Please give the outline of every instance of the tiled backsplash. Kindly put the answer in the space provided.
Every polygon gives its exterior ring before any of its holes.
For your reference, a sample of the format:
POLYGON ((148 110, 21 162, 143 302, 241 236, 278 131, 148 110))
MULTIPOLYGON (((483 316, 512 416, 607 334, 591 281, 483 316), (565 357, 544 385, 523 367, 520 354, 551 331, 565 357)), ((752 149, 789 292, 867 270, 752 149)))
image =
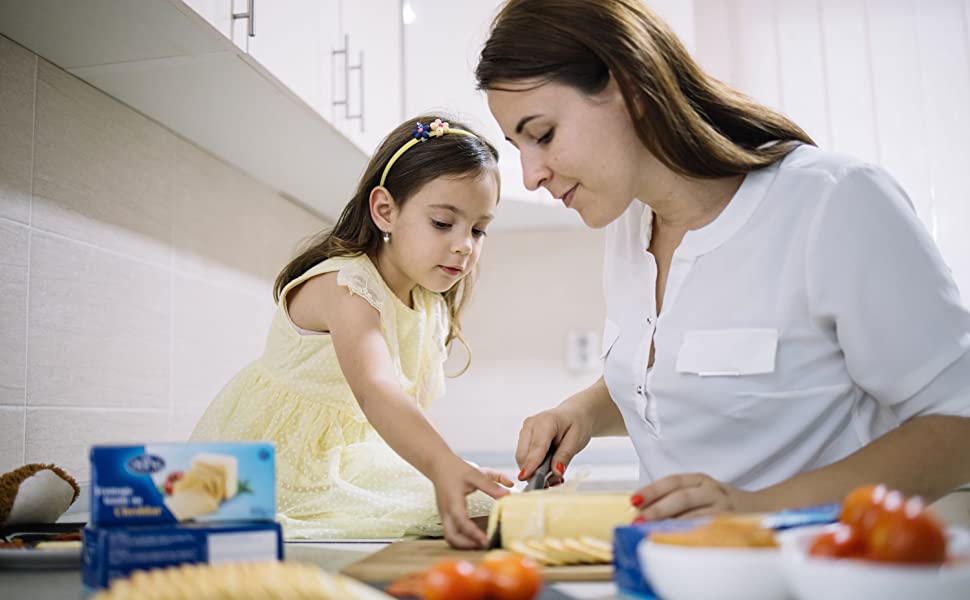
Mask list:
POLYGON ((147 118, 0 35, 0 457, 0 473, 25 462, 54 462, 87 481, 87 448, 93 443, 184 439, 211 398, 238 368, 260 354, 273 309, 272 280, 303 238, 328 226, 323 220, 147 118))

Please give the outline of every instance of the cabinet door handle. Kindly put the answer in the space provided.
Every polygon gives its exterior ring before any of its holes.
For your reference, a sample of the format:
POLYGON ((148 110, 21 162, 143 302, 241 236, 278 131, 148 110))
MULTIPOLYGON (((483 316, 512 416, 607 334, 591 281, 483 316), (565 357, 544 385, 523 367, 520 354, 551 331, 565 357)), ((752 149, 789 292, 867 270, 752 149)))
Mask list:
MULTIPOLYGON (((349 36, 345 34, 343 47, 339 49, 333 49, 331 53, 331 72, 332 108, 336 109, 336 107, 343 105, 344 107, 345 118, 348 112, 349 80, 349 73, 347 69, 347 61, 349 42, 349 36), (344 55, 344 81, 345 83, 343 99, 338 99, 336 95, 336 82, 337 78, 335 64, 338 55, 344 55)), ((336 110, 334 110, 333 118, 336 119, 336 110)))
POLYGON ((243 13, 232 13, 232 20, 233 22, 240 19, 247 19, 247 33, 248 37, 255 37, 254 28, 254 8, 255 0, 247 0, 247 11, 243 13))
MULTIPOLYGON (((357 114, 346 114, 347 119, 359 119, 360 125, 360 131, 364 132, 365 128, 364 113, 364 53, 360 50, 358 64, 352 66, 348 64, 347 71, 347 82, 349 87, 349 71, 354 70, 358 71, 359 95, 359 108, 357 114)), ((349 112, 349 93, 348 95, 347 109, 349 112)))
POLYGON ((359 119, 360 125, 360 131, 364 132, 364 82, 363 78, 364 52, 360 51, 358 65, 349 65, 349 35, 345 34, 343 48, 331 51, 331 89, 335 90, 336 76, 335 62, 338 55, 344 55, 344 95, 343 99, 337 99, 335 94, 331 104, 333 108, 344 106, 344 119, 349 120, 359 119), (359 86, 360 106, 357 113, 351 114, 349 106, 350 71, 358 71, 359 79, 359 86))

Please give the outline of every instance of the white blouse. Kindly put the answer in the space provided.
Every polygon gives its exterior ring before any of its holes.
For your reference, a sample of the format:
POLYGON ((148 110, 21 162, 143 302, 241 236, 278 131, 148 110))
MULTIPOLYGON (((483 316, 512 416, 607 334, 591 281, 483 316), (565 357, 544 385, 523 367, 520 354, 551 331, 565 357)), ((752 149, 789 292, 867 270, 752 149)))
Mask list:
POLYGON ((607 229, 604 280, 607 308, 603 345, 605 380, 640 457, 641 485, 674 473, 701 472, 735 486, 756 490, 844 458, 912 416, 934 413, 970 416, 970 316, 942 257, 898 184, 879 167, 809 146, 800 146, 775 165, 750 173, 723 212, 709 225, 687 233, 673 255, 660 316, 655 309, 656 261, 649 251, 652 211, 637 200, 607 229), (655 364, 647 369, 651 337, 655 344, 655 364))

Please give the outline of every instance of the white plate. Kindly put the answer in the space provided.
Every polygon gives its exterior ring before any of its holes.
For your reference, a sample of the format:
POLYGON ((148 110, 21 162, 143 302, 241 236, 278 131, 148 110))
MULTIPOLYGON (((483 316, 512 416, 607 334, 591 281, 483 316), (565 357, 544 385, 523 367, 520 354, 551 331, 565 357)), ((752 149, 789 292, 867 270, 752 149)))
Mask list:
POLYGON ((654 543, 649 538, 638 544, 638 553, 646 580, 658 595, 665 600, 776 600, 790 598, 788 584, 782 568, 781 552, 775 548, 729 548, 685 546, 654 543))
POLYGON ((947 527, 948 558, 958 562, 940 567, 891 565, 856 559, 841 559, 814 557, 808 555, 809 548, 819 533, 837 528, 839 524, 796 529, 781 533, 778 538, 782 546, 783 563, 794 593, 798 600, 965 600, 970 597, 970 531, 954 527, 947 527))
POLYGON ((0 548, 0 568, 17 569, 76 569, 80 567, 81 561, 81 547, 65 549, 52 549, 48 550, 29 548, 18 549, 0 548))

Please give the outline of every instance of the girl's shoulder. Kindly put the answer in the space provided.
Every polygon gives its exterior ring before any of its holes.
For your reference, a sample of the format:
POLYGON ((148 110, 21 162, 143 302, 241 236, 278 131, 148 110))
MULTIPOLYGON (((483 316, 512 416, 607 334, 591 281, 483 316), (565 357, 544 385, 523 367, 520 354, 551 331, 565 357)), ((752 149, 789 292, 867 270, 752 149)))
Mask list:
POLYGON ((331 257, 324 260, 307 270, 299 279, 307 279, 322 274, 336 272, 350 272, 357 273, 374 271, 373 264, 370 259, 366 254, 357 254, 359 255, 339 256, 331 257))
POLYGON ((287 298, 292 290, 305 287, 324 289, 334 285, 347 288, 352 292, 368 301, 372 305, 380 310, 383 305, 383 286, 379 274, 370 259, 366 254, 332 257, 321 261, 287 284, 280 294, 280 298, 287 298), (330 277, 320 277, 330 274, 330 277), (329 279, 329 284, 323 281, 329 279))
POLYGON ((319 263, 307 271, 305 276, 312 277, 329 273, 336 273, 335 283, 339 287, 347 288, 350 292, 362 298, 379 311, 383 313, 387 305, 387 289, 376 267, 368 255, 364 254, 357 255, 332 257, 319 263))

